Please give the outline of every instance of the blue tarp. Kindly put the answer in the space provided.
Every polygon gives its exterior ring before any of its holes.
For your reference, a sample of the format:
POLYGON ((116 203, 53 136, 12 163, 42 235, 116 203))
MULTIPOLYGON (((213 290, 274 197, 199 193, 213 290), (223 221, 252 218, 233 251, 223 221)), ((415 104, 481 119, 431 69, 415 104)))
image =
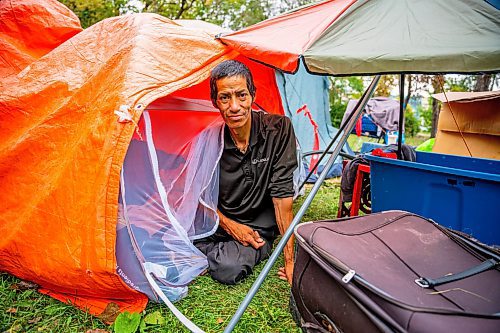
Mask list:
MULTIPOLYGON (((329 81, 328 77, 309 74, 301 63, 298 71, 294 74, 286 74, 276 71, 277 82, 282 98, 283 105, 286 115, 291 118, 300 147, 303 153, 315 150, 324 150, 338 130, 332 126, 330 116, 329 93, 329 81), (311 120, 306 113, 310 111, 311 120), (318 128, 315 134, 315 124, 318 128)), ((330 172, 330 177, 341 176, 341 158, 339 158, 330 172)), ((327 159, 325 158, 321 164, 325 164, 327 159)), ((307 164, 311 159, 307 159, 307 164)))

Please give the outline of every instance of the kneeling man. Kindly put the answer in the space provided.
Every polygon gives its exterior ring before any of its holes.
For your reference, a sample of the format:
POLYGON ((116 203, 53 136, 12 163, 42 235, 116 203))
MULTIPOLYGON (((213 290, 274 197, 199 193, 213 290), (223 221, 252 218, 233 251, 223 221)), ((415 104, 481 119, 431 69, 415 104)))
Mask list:
MULTIPOLYGON (((220 175, 218 209, 220 224, 215 234, 194 244, 208 257, 210 275, 216 280, 225 284, 236 284, 251 273, 255 265, 270 255, 273 243, 279 231, 283 235, 293 218, 292 206, 294 190, 293 185, 293 172, 297 167, 295 135, 290 120, 284 116, 251 111, 256 91, 251 73, 245 64, 229 59, 212 69, 210 81, 211 97, 214 106, 218 108, 225 122, 224 135, 224 148, 220 163, 220 175)), ((285 267, 279 269, 279 278, 288 280, 291 284, 293 268, 293 239, 289 240, 284 250, 285 267)))

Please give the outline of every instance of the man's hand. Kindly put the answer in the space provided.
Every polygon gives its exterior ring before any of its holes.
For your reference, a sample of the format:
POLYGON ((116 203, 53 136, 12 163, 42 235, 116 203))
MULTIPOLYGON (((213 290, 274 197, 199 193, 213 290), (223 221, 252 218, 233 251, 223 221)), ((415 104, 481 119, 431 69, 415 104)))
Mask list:
MULTIPOLYGON (((290 225, 293 219, 293 210, 292 212, 293 198, 291 197, 284 198, 272 198, 275 210, 276 219, 279 230, 282 236, 290 225)), ((292 285, 293 268, 294 264, 293 247, 294 242, 294 238, 293 233, 284 249, 284 253, 285 267, 280 267, 278 274, 279 278, 286 280, 292 285)))
POLYGON ((230 235, 236 240, 245 246, 251 245, 253 248, 258 249, 262 247, 265 243, 264 239, 260 237, 259 233, 248 226, 239 223, 233 220, 228 218, 218 211, 219 216, 220 220, 220 226, 230 235))

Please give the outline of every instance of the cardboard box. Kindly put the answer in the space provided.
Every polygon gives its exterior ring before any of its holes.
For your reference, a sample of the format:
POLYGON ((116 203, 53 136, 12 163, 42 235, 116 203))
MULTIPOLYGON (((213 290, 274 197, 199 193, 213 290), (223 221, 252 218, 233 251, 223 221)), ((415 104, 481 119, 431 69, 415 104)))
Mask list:
POLYGON ((432 151, 435 152, 456 155, 495 159, 500 159, 500 91, 492 92, 452 92, 432 95, 443 103, 439 118, 435 144, 432 151))

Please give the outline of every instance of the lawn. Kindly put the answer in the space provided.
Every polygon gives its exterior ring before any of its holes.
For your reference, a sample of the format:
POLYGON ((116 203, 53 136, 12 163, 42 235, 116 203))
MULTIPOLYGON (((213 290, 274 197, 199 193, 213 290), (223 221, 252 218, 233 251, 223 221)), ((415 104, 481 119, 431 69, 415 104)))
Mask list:
MULTIPOLYGON (((25 290, 19 279, 5 273, 0 273, 0 332, 85 332, 91 329, 101 329, 112 332, 114 328, 104 324, 100 320, 73 307, 62 303, 29 288, 25 290)), ((175 304, 183 313, 206 332, 220 332, 225 328, 264 265, 260 264, 252 276, 243 283, 235 286, 225 286, 213 281, 209 276, 198 277, 190 287, 188 297, 175 304)), ((234 332, 300 332, 288 311, 288 304, 290 288, 287 283, 277 278, 277 270, 283 258, 277 263, 236 327, 234 332)), ((303 219, 307 221, 335 217, 337 208, 340 182, 334 179, 326 182, 321 188, 303 219)), ((170 312, 166 306, 150 302, 142 317, 161 314, 165 321, 155 325, 148 325, 145 332, 188 332, 170 312)), ((295 212, 299 209, 304 197, 297 199, 294 205, 295 212)), ((307 191, 312 187, 307 184, 307 191)))
MULTIPOLYGON (((0 332, 83 332, 94 329, 100 329, 111 332, 114 328, 103 323, 98 319, 69 305, 64 304, 29 288, 25 289, 18 279, 6 273, 0 273, 0 332)), ((253 275, 244 282, 235 286, 225 286, 215 282, 208 276, 202 276, 196 279, 190 287, 188 297, 175 304, 183 313, 206 332, 220 332, 225 328, 262 268, 262 264, 257 267, 253 275)), ((234 332, 261 332, 265 333, 280 332, 300 332, 288 310, 288 305, 290 289, 287 283, 277 278, 277 269, 282 262, 282 258, 275 266, 237 325, 234 332)), ((332 218, 336 216, 340 186, 339 178, 325 181, 302 220, 306 221, 332 218)), ((165 305, 150 303, 141 317, 162 317, 158 324, 148 324, 142 332, 188 332, 170 312, 165 305)), ((361 142, 368 139, 351 136, 349 141, 356 151, 361 142)), ((416 145, 425 140, 425 137, 408 139, 409 144, 416 145)), ((293 205, 296 213, 306 196, 298 199, 293 205)), ((306 185, 307 194, 312 186, 306 185)))

